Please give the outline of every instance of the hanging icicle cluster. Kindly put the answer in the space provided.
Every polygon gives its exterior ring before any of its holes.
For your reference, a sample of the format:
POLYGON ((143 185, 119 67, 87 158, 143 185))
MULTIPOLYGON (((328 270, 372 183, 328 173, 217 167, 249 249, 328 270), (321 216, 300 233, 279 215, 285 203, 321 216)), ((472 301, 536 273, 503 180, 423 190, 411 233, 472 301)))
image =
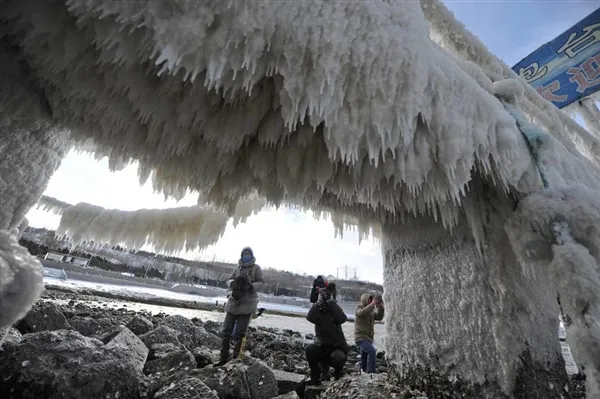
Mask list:
POLYGON ((80 203, 63 210, 59 227, 56 234, 60 236, 69 236, 75 244, 87 242, 119 244, 132 249, 139 249, 145 246, 153 246, 158 253, 171 254, 186 251, 200 250, 217 242, 224 232, 227 224, 228 217, 223 213, 197 206, 166 209, 144 209, 133 211, 125 211, 108 209, 84 203, 80 203))
POLYGON ((113 160, 116 169, 133 159, 139 160, 141 182, 151 176, 156 188, 168 196, 178 197, 189 190, 205 193, 207 201, 229 209, 255 189, 271 204, 296 203, 317 210, 334 197, 333 209, 346 208, 360 218, 394 218, 406 211, 416 214, 433 213, 447 225, 454 224, 457 207, 474 168, 492 174, 501 186, 515 186, 527 191, 537 186, 526 147, 513 120, 489 92, 492 86, 488 69, 457 58, 429 40, 429 28, 418 2, 325 2, 314 0, 290 2, 224 1, 120 2, 86 0, 39 2, 6 1, 7 12, 16 32, 28 32, 19 41, 29 61, 43 82, 54 117, 72 129, 74 138, 113 160))

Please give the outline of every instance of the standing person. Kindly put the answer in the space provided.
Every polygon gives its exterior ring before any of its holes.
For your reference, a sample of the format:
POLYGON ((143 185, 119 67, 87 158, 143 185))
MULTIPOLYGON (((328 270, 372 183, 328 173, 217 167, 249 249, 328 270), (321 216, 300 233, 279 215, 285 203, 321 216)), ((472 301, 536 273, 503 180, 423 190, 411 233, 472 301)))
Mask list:
POLYGON ((318 298, 317 302, 313 304, 306 317, 308 321, 315 325, 315 339, 313 344, 309 344, 306 349, 306 355, 310 370, 310 378, 309 385, 321 385, 321 372, 322 370, 324 375, 328 375, 330 366, 334 368, 334 378, 337 380, 342 377, 343 368, 347 360, 348 346, 341 325, 347 321, 347 317, 336 301, 335 285, 330 285, 326 288, 320 288, 318 292, 318 298), (325 369, 321 370, 319 365, 322 365, 325 369))
POLYGON ((384 316, 384 309, 382 297, 378 295, 363 294, 361 297, 361 303, 357 306, 355 314, 355 325, 354 336, 356 344, 359 346, 361 353, 361 368, 364 373, 376 373, 376 349, 373 345, 374 337, 374 327, 375 321, 383 320, 384 316))
POLYGON ((220 359, 216 366, 220 366, 226 364, 229 359, 229 351, 234 325, 235 327, 233 358, 237 358, 239 356, 243 341, 245 341, 246 331, 253 314, 256 312, 258 303, 258 291, 264 282, 262 270, 256 262, 252 249, 248 246, 242 250, 238 266, 232 273, 227 283, 231 290, 225 309, 226 314, 223 326, 220 359))

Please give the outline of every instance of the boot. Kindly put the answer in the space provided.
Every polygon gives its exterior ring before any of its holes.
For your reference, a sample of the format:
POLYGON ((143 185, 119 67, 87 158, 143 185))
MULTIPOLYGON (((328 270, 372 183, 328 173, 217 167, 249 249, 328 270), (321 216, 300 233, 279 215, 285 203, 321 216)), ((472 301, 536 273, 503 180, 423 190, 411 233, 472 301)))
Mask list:
POLYGON ((239 358, 240 357, 240 353, 245 349, 245 337, 239 337, 235 342, 234 348, 233 351, 233 358, 234 360, 239 358))
POLYGON ((214 364, 214 367, 219 367, 225 365, 229 360, 229 356, 230 338, 228 337, 222 339, 220 355, 220 358, 218 362, 214 364))
POLYGON ((337 381, 343 377, 343 369, 339 369, 341 370, 335 370, 334 373, 334 380, 337 381))
POLYGON ((319 374, 314 374, 316 373, 311 372, 311 376, 310 378, 306 383, 307 386, 320 386, 321 384, 321 380, 319 374))

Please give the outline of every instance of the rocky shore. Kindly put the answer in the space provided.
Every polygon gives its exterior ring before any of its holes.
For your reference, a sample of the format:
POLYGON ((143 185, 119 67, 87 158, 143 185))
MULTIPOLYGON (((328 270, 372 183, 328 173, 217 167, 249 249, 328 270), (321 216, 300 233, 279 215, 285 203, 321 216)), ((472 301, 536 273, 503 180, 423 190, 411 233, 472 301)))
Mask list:
MULTIPOLYGON (((304 347, 313 337, 290 330, 250 326, 245 357, 220 367, 211 366, 218 358, 221 324, 211 320, 131 310, 125 305, 115 307, 90 292, 49 289, 23 320, 10 329, 0 351, 0 398, 136 398, 177 399, 192 398, 223 399, 372 398, 384 396, 391 398, 427 398, 426 394, 387 383, 387 367, 384 352, 378 353, 378 375, 360 374, 357 364, 358 354, 355 347, 351 347, 344 378, 336 382, 327 382, 321 388, 304 387, 309 365, 305 362, 304 347)), ((574 379, 572 388, 573 398, 581 398, 581 382, 574 379)), ((429 394, 430 398, 447 396, 429 394)))
MULTIPOLYGON (((360 386, 361 393, 374 389, 380 392, 386 384, 385 379, 386 364, 383 352, 378 355, 378 366, 382 373, 374 378, 360 378, 356 362, 358 354, 355 348, 351 349, 343 381, 326 383, 322 388, 305 387, 304 383, 308 369, 304 356, 304 345, 312 338, 290 330, 250 327, 246 356, 221 367, 211 366, 218 358, 220 323, 208 320, 130 310, 126 306, 115 308, 101 302, 91 293, 78 293, 68 290, 48 290, 27 316, 10 330, 0 350, 0 397, 5 398, 180 398, 243 399, 300 398, 347 398, 346 392, 360 386), (56 304, 55 300, 68 300, 66 304, 56 304)), ((424 397, 404 389, 401 397, 424 397)))

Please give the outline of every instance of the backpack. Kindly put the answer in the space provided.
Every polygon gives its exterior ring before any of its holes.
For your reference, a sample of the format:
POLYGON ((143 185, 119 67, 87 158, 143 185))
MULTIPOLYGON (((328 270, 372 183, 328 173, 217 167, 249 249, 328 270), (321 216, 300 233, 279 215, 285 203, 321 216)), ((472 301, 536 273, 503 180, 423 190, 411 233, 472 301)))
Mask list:
POLYGON ((233 281, 231 285, 232 290, 231 295, 234 300, 238 301, 244 297, 249 291, 250 287, 250 283, 248 279, 245 275, 238 275, 233 281))

